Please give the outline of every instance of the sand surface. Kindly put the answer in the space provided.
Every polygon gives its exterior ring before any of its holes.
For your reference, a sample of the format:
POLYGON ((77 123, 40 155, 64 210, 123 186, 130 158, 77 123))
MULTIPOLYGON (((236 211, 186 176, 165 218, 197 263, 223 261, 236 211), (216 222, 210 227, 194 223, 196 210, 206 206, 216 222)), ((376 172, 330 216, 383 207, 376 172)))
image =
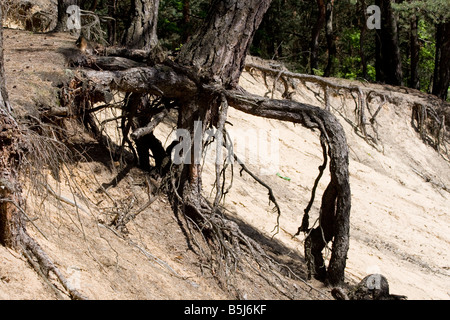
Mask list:
MULTIPOLYGON (((221 289, 210 275, 201 271, 195 254, 190 250, 166 199, 162 196, 127 225, 128 232, 125 238, 98 223, 122 210, 135 210, 148 200, 145 180, 136 168, 116 185, 108 189, 108 194, 97 192, 100 185, 112 181, 118 172, 105 150, 94 149, 94 144, 84 153, 88 160, 66 164, 61 171, 59 182, 43 169, 49 184, 60 198, 37 192, 25 181, 26 210, 33 223, 28 223, 28 230, 40 243, 64 274, 92 299, 226 299, 230 296, 221 289), (77 203, 77 208, 61 200, 61 196, 77 203)), ((367 274, 380 272, 388 278, 392 293, 406 295, 410 299, 450 299, 449 245, 450 241, 450 193, 450 163, 422 141, 411 125, 411 99, 420 99, 385 87, 365 84, 398 99, 398 103, 386 103, 377 116, 378 147, 374 148, 355 132, 349 122, 354 122, 354 98, 344 95, 332 98, 332 111, 340 120, 346 131, 350 152, 350 178, 352 197, 350 250, 347 263, 346 280, 351 283, 359 282, 367 274)), ((295 124, 253 117, 230 108, 228 130, 236 142, 236 151, 252 171, 272 187, 282 211, 277 229, 277 216, 268 200, 267 191, 246 174, 239 175, 239 166, 235 164, 233 186, 223 203, 229 215, 240 219, 266 237, 281 245, 280 254, 303 265, 303 235, 293 238, 300 224, 303 211, 309 200, 312 186, 323 160, 318 134, 295 124), (241 137, 248 137, 248 142, 243 142, 241 137)), ((5 50, 7 83, 13 105, 31 109, 36 99, 51 99, 54 79, 68 74, 61 48, 73 48, 75 39, 67 35, 34 35, 24 31, 5 30, 5 50)), ((56 299, 55 294, 18 253, 0 247, 0 299, 56 299)), ((286 299, 259 279, 248 279, 246 297, 250 299, 286 299)), ((265 86, 262 74, 243 72, 240 85, 252 93, 264 95, 273 87, 269 77, 265 86)), ((314 94, 319 89, 312 85, 307 88, 299 84, 292 99, 321 106, 314 94)), ((204 169, 204 190, 206 196, 214 195, 214 161, 207 160, 204 169)), ((330 298, 330 289, 311 279, 310 284, 326 295, 313 291, 308 295, 300 289, 297 299, 330 298)), ((318 214, 319 200, 329 179, 324 173, 311 214, 312 223, 318 214)), ((170 118, 157 128, 157 134, 166 138, 171 134, 173 123, 170 118)), ((281 97, 281 91, 277 91, 274 98, 281 97)))

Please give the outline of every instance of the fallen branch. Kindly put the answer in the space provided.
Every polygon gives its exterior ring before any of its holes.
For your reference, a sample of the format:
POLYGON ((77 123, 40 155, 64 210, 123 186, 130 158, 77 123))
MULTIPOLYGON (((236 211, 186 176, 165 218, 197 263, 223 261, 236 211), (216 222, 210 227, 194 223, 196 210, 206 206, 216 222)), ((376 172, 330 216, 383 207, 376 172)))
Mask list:
POLYGON ((322 243, 324 237, 328 242, 333 238, 333 248, 327 274, 331 283, 339 283, 343 280, 349 241, 349 221, 351 201, 348 166, 348 148, 344 130, 335 116, 329 112, 320 108, 287 100, 275 100, 249 94, 243 90, 226 90, 225 94, 231 106, 246 113, 263 117, 298 123, 310 129, 319 129, 329 147, 331 181, 326 190, 322 199, 321 212, 321 217, 317 231, 318 235, 311 235, 320 243, 314 246, 316 272, 324 269, 324 265, 317 259, 322 257, 321 252, 326 243, 322 243), (322 231, 326 234, 322 237, 322 231))
POLYGON ((86 296, 81 293, 75 288, 71 284, 54 264, 48 256, 42 249, 38 243, 32 238, 22 229, 21 240, 21 244, 26 254, 27 259, 34 260, 31 258, 36 258, 38 262, 39 268, 44 276, 47 278, 50 271, 54 273, 60 282, 63 286, 68 292, 71 298, 77 300, 89 300, 86 296))
POLYGON ((121 71, 106 71, 80 70, 81 76, 79 77, 92 81, 94 87, 98 87, 102 88, 106 87, 124 92, 147 93, 153 94, 159 96, 163 95, 167 98, 174 98, 184 101, 192 98, 197 91, 196 84, 186 76, 178 73, 170 67, 162 65, 158 65, 154 67, 149 67, 133 68, 121 71))
POLYGON ((98 56, 93 55, 89 55, 84 62, 83 67, 88 67, 95 70, 101 70, 114 71, 130 69, 130 68, 145 67, 146 65, 142 63, 126 58, 122 57, 98 56))
POLYGON ((256 181, 268 190, 269 200, 271 202, 274 204, 277 211, 277 223, 275 227, 278 231, 272 236, 275 236, 279 231, 279 219, 281 215, 281 210, 274 195, 272 188, 264 182, 249 170, 243 162, 238 158, 236 154, 233 154, 235 160, 241 167, 240 175, 241 174, 242 176, 242 171, 244 171, 248 174, 256 181))
POLYGON ((154 116, 150 123, 145 127, 136 129, 131 135, 131 138, 135 141, 143 137, 144 136, 149 134, 153 132, 156 127, 162 122, 167 115, 168 115, 169 111, 168 109, 163 109, 161 112, 154 116))

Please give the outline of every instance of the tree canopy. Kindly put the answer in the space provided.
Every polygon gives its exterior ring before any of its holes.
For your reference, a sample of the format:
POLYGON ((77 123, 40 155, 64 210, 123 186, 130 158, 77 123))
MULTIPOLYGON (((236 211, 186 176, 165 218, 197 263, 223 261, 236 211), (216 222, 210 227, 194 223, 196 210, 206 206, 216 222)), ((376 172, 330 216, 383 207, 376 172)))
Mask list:
MULTIPOLYGON (((445 100, 447 96, 449 83, 450 27, 445 2, 438 6, 430 1, 412 1, 395 6, 395 1, 377 0, 375 14, 367 10, 369 3, 363 0, 355 1, 247 0, 180 1, 166 0, 94 0, 81 2, 83 16, 96 16, 99 28, 93 39, 106 44, 90 51, 78 50, 70 60, 71 67, 78 67, 77 76, 63 86, 72 93, 61 98, 62 108, 75 115, 94 138, 111 152, 118 163, 141 167, 144 174, 161 180, 173 211, 184 216, 190 229, 185 236, 195 243, 212 272, 224 286, 231 290, 229 275, 238 266, 246 265, 263 277, 261 269, 278 278, 279 269, 256 241, 242 232, 238 224, 221 211, 219 204, 225 193, 227 162, 216 161, 215 200, 210 202, 203 194, 201 159, 208 144, 216 143, 218 149, 225 148, 229 157, 238 160, 227 140, 227 113, 229 106, 255 116, 297 123, 318 133, 323 159, 297 234, 305 232, 304 252, 309 275, 337 286, 344 282, 349 239, 351 200, 349 176, 349 150, 344 129, 329 107, 329 95, 342 89, 357 95, 356 112, 358 119, 355 128, 367 141, 376 139, 367 133, 366 127, 373 124, 383 103, 368 122, 365 113, 370 94, 357 85, 341 85, 318 76, 363 79, 398 86, 408 85, 428 91, 445 100), (238 83, 249 53, 281 61, 292 69, 309 75, 258 66, 252 66, 285 81, 286 91, 283 100, 258 96, 245 91, 238 83), (307 79, 323 88, 325 109, 289 99, 287 81, 285 77, 307 79), (115 93, 124 94, 124 100, 114 107, 121 110, 119 127, 121 142, 107 140, 93 115, 99 109, 112 108, 109 97, 115 93), (177 137, 166 147, 152 132, 170 112, 176 116, 177 137), (309 215, 319 181, 328 167, 330 179, 321 197, 317 222, 310 228, 309 215), (379 28, 370 28, 367 23, 370 14, 380 21, 379 28), (330 260, 326 263, 322 253, 331 241, 332 245, 330 260), (198 231, 204 241, 199 244, 192 235, 198 231), (259 266, 256 270, 249 258, 259 266)), ((0 122, 8 125, 15 140, 3 134, 1 144, 9 160, 0 164, 2 184, 6 198, 11 195, 15 200, 0 210, 0 241, 12 247, 21 247, 55 274, 74 298, 86 298, 72 289, 42 249, 27 233, 21 218, 20 207, 22 199, 17 167, 22 155, 22 137, 8 105, 4 84, 0 82, 0 122)), ((58 0, 58 31, 64 30, 64 6, 80 2, 74 0, 58 0)), ((241 168, 269 190, 269 200, 280 210, 271 189, 248 170, 243 162, 237 161, 241 168)), ((416 108, 417 123, 425 121, 428 110, 416 108)), ((443 120, 436 116, 438 141, 442 131, 443 120)), ((125 219, 116 219, 110 223, 117 228, 126 223, 125 219)), ((80 35, 80 44, 93 34, 89 31, 80 35)))

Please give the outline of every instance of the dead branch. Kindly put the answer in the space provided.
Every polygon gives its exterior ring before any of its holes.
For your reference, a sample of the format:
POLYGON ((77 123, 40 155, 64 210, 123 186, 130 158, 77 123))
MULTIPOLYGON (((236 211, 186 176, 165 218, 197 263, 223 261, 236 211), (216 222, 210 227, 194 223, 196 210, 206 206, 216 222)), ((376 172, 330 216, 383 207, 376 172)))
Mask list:
POLYGON ((194 82, 185 75, 179 73, 167 66, 158 65, 154 67, 149 67, 133 68, 121 71, 114 71, 116 72, 106 71, 80 70, 80 78, 92 81, 94 87, 104 88, 107 87, 124 92, 147 93, 153 94, 159 96, 163 95, 167 98, 179 99, 183 101, 192 99, 193 95, 197 92, 197 88, 194 82))
MULTIPOLYGON (((345 262, 348 249, 349 227, 349 220, 351 201, 348 166, 348 150, 344 130, 335 116, 325 110, 309 105, 287 100, 273 100, 249 94, 242 90, 227 90, 225 94, 229 102, 233 107, 246 113, 269 118, 298 123, 310 129, 318 129, 324 137, 329 149, 331 180, 323 196, 321 208, 321 220, 316 233, 320 232, 314 241, 323 242, 321 233, 325 229, 325 238, 328 242, 334 237, 332 254, 328 269, 329 282, 340 283, 344 277, 345 262)), ((318 260, 321 256, 321 252, 326 242, 313 248, 316 260, 314 263, 317 269, 324 269, 323 263, 318 260)))
POLYGON ((268 190, 269 200, 269 201, 273 203, 277 211, 277 223, 274 230, 277 229, 277 232, 274 234, 277 234, 279 230, 279 219, 281 215, 281 210, 275 197, 272 188, 255 175, 252 171, 250 171, 244 163, 238 158, 236 154, 232 154, 235 160, 241 167, 240 175, 241 174, 242 176, 242 171, 244 171, 248 174, 256 181, 268 190))
POLYGON ((48 256, 34 239, 30 237, 26 231, 22 230, 21 239, 21 244, 26 254, 27 259, 36 259, 40 268, 42 272, 47 278, 50 271, 54 273, 60 282, 67 291, 72 299, 79 300, 89 300, 86 296, 81 293, 75 288, 72 285, 59 270, 48 256))
POLYGON ((138 62, 142 62, 146 61, 149 57, 149 53, 147 50, 137 49, 133 49, 117 47, 107 47, 99 53, 106 56, 117 56, 126 58, 134 60, 138 62))
POLYGON ((167 115, 168 115, 169 111, 168 109, 163 109, 161 112, 155 115, 150 123, 145 127, 134 130, 132 134, 131 133, 131 138, 136 141, 144 136, 149 134, 153 132, 156 127, 162 122, 167 115))

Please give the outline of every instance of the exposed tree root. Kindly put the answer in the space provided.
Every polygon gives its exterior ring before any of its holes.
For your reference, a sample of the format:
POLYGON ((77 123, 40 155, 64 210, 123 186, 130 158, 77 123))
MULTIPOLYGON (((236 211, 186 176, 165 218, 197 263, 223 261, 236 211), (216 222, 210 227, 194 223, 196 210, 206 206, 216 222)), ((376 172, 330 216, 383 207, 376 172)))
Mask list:
POLYGON ((333 288, 331 292, 333 296, 336 300, 405 300, 408 298, 403 295, 392 294, 390 293, 388 281, 386 277, 380 274, 372 274, 367 276, 363 279, 356 285, 345 290, 343 288, 337 287, 333 288))
MULTIPOLYGON (((80 83, 72 89, 76 92, 74 98, 92 95, 95 92, 114 90, 140 95, 149 93, 166 101, 163 108, 156 107, 155 112, 148 113, 152 109, 151 104, 140 108, 138 99, 128 106, 124 104, 121 118, 122 124, 122 143, 120 150, 124 149, 124 144, 131 132, 131 139, 150 135, 171 109, 177 110, 181 106, 198 101, 197 95, 217 106, 211 108, 213 114, 205 116, 218 131, 225 133, 226 112, 229 105, 237 109, 254 115, 299 123, 307 128, 320 131, 325 164, 319 168, 320 172, 303 220, 307 221, 307 213, 311 208, 318 182, 326 165, 326 159, 330 157, 330 167, 331 181, 323 197, 319 225, 315 230, 309 230, 304 222, 302 231, 308 232, 309 240, 305 252, 313 250, 312 255, 306 255, 311 274, 322 273, 321 279, 327 278, 331 283, 340 283, 344 278, 345 261, 348 248, 348 236, 350 205, 350 191, 348 181, 348 150, 344 132, 337 120, 329 111, 292 101, 268 99, 252 95, 242 90, 225 90, 221 87, 206 84, 188 69, 168 60, 165 65, 159 65, 115 71, 102 71, 82 70, 79 75, 80 83), (325 277, 323 260, 321 252, 328 242, 333 240, 332 258, 325 277), (132 110, 147 110, 148 116, 145 121, 140 114, 132 110), (81 87, 81 83, 88 83, 86 93, 76 91, 81 87), (135 121, 141 122, 139 126, 131 130, 135 121)), ((212 205, 208 204, 201 194, 201 169, 197 164, 183 167, 170 165, 170 155, 175 142, 166 150, 159 148, 151 149, 152 155, 163 166, 168 169, 159 172, 166 175, 165 189, 171 197, 174 210, 185 214, 195 227, 204 234, 206 243, 213 241, 215 248, 212 252, 219 255, 214 261, 225 261, 226 268, 222 272, 224 279, 230 280, 227 276, 242 259, 241 255, 243 243, 247 246, 247 256, 257 262, 260 268, 271 270, 275 264, 262 263, 262 251, 236 228, 237 226, 223 216, 218 209, 219 202, 227 191, 224 186, 226 163, 216 162, 216 196, 212 205), (188 175, 196 179, 187 181, 188 175)), ((78 112, 83 115, 89 114, 88 110, 93 108, 91 99, 81 98, 85 103, 78 112)), ((279 215, 279 207, 269 186, 263 184, 269 191, 269 200, 274 203, 279 215)), ((94 133, 99 131, 91 120, 86 122, 94 133)), ((196 111, 194 105, 189 111, 193 118, 196 111)), ((277 72, 277 78, 291 74, 277 72)), ((219 138, 217 149, 221 149, 223 142, 219 138)), ((183 124, 186 119, 179 119, 178 127, 183 124)), ((204 124, 203 133, 208 124, 204 124)), ((194 152, 194 148, 185 152, 194 152)))
MULTIPOLYGON (((238 286, 239 276, 248 276, 252 273, 262 278, 276 290, 287 298, 295 299, 297 289, 289 283, 288 279, 293 278, 301 281, 312 289, 316 290, 299 277, 286 266, 278 263, 266 253, 259 243, 245 234, 236 222, 229 219, 219 210, 208 203, 206 199, 192 192, 185 195, 179 211, 185 214, 191 240, 195 245, 203 263, 211 272, 223 289, 232 293, 239 299, 245 298, 245 289, 238 286), (200 239, 196 238, 201 235, 200 239)), ((325 297, 324 293, 317 291, 325 297)))
MULTIPOLYGON (((3 245, 22 251, 24 255, 39 274, 44 276, 47 284, 51 283, 49 277, 50 271, 54 274, 72 299, 88 299, 82 294, 68 281, 41 247, 26 231, 25 224, 26 216, 25 212, 22 208, 23 201, 22 196, 22 190, 18 179, 19 173, 17 168, 10 163, 26 164, 24 153, 30 154, 34 147, 32 142, 37 143, 27 133, 21 130, 18 124, 8 112, 0 107, 0 122, 1 126, 0 139, 0 152, 2 155, 2 160, 0 164, 0 221, 1 229, 0 240, 3 245)), ((40 159, 44 162, 47 155, 45 151, 49 149, 42 149, 40 159)), ((50 285, 51 289, 55 289, 54 285, 50 285)), ((32 170, 32 168, 25 166, 26 169, 32 170)))
POLYGON ((55 265, 45 252, 40 246, 34 239, 30 237, 26 231, 25 231, 20 234, 21 243, 22 249, 23 247, 24 254, 30 263, 35 269, 39 268, 37 271, 47 279, 49 279, 50 272, 52 271, 72 299, 79 300, 87 300, 88 298, 73 287, 71 283, 67 279, 55 265))
MULTIPOLYGON (((267 67, 253 62, 247 62, 245 68, 251 73, 255 70, 262 72, 267 87, 269 87, 266 77, 269 75, 273 77, 272 98, 277 88, 277 82, 281 81, 284 86, 283 98, 291 98, 294 92, 289 90, 297 88, 292 79, 298 80, 307 87, 305 83, 312 83, 320 87, 324 98, 320 98, 319 94, 314 92, 316 97, 324 106, 325 110, 331 111, 331 107, 330 100, 331 94, 341 94, 343 90, 352 95, 356 93, 355 106, 355 118, 353 121, 340 112, 336 106, 333 107, 333 111, 338 112, 354 129, 357 134, 364 138, 367 143, 378 150, 381 142, 378 137, 377 122, 376 118, 385 103, 389 102, 395 104, 399 103, 389 95, 383 92, 357 85, 346 85, 324 78, 317 76, 290 72, 281 66, 274 68, 274 66, 267 67), (370 102, 378 97, 382 101, 373 113, 370 107, 370 102), (371 132, 367 129, 370 125, 371 132)), ((450 159, 447 146, 448 145, 450 136, 445 132, 445 117, 442 112, 438 113, 433 105, 440 102, 436 99, 436 101, 425 101, 421 103, 414 102, 412 106, 412 119, 411 123, 418 132, 423 140, 445 156, 448 161, 450 159)))
POLYGON ((274 236, 278 233, 279 229, 279 219, 281 215, 281 210, 279 205, 274 195, 272 188, 255 175, 254 173, 250 171, 244 163, 238 158, 236 154, 234 154, 234 158, 241 167, 240 173, 242 176, 242 171, 244 171, 248 174, 256 181, 268 190, 269 201, 273 203, 277 212, 277 223, 274 229, 278 231, 272 236, 274 236))

